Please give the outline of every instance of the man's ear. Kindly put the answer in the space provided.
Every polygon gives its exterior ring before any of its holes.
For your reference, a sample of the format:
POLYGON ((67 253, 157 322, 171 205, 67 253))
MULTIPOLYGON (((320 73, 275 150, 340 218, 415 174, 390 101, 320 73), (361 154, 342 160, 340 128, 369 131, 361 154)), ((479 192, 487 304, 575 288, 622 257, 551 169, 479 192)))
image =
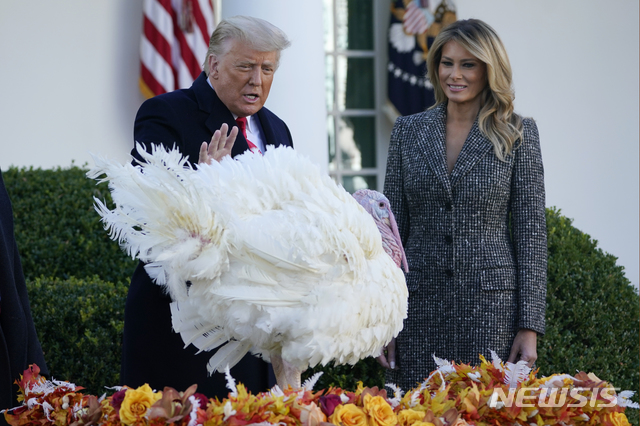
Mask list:
POLYGON ((218 69, 219 61, 216 55, 215 54, 211 54, 208 58, 209 76, 213 79, 217 79, 219 74, 218 73, 218 69))

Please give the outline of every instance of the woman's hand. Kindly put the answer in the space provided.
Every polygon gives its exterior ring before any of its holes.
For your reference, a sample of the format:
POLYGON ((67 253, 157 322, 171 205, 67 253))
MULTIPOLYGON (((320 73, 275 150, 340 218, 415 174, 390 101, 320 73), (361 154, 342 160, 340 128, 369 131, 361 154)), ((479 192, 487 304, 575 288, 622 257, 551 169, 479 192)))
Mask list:
POLYGON ((509 357, 507 362, 515 363, 521 360, 526 361, 528 366, 532 367, 537 358, 537 332, 527 329, 520 329, 514 339, 509 357))
POLYGON ((215 131, 209 144, 207 142, 203 142, 200 148, 198 164, 211 164, 212 160, 219 161, 225 156, 230 154, 238 133, 238 127, 234 126, 228 134, 228 126, 225 122, 219 130, 215 131))
POLYGON ((395 344, 396 340, 394 337, 389 343, 383 350, 382 354, 377 357, 377 360, 382 367, 389 369, 395 369, 396 362, 395 361, 395 349, 396 345, 395 344))

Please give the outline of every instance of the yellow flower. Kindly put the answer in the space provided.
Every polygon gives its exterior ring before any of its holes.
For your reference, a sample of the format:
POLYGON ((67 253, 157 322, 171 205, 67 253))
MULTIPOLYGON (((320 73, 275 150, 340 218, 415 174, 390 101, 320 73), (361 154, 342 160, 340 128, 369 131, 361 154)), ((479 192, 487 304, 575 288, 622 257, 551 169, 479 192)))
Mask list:
POLYGON ((608 420, 612 425, 617 426, 630 426, 630 424, 625 414, 617 412, 612 412, 614 413, 608 413, 603 420, 608 420))
POLYGON ((413 426, 436 426, 433 423, 429 422, 418 421, 418 422, 413 423, 413 426))
POLYGON ((126 392, 119 412, 120 416, 121 422, 127 425, 131 425, 135 423, 145 416, 149 407, 162 397, 162 392, 154 393, 147 383, 136 389, 128 389, 126 392))
POLYGON ((346 404, 337 406, 334 411, 330 418, 330 422, 336 425, 353 426, 367 426, 367 418, 365 413, 359 408, 353 404, 346 404))
POLYGON ((398 417, 398 422, 400 426, 412 426, 418 422, 422 422, 425 416, 425 412, 416 410, 406 409, 399 412, 398 417))
POLYGON ((384 398, 380 396, 372 397, 369 393, 364 398, 364 411, 368 414, 369 420, 371 426, 395 426, 398 422, 397 417, 390 405, 386 402, 384 398))

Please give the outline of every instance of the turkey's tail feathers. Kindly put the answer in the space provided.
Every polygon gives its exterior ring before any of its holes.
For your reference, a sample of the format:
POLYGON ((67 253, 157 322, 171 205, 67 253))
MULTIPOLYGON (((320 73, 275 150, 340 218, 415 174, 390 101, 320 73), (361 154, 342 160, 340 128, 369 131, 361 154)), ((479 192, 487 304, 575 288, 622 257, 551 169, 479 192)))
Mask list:
POLYGON ((251 347, 251 343, 247 341, 242 342, 233 340, 235 341, 230 341, 219 349, 217 351, 210 359, 207 368, 209 374, 213 374, 213 372, 224 372, 227 366, 232 367, 238 363, 249 351, 251 347))
POLYGON ((187 301, 183 302, 172 302, 170 305, 172 320, 172 325, 175 332, 179 333, 186 347, 191 344, 198 348, 199 352, 212 350, 223 344, 229 340, 223 329, 212 324, 202 324, 202 316, 198 314, 197 309, 187 301))
POLYGON ((219 199, 215 192, 216 186, 199 178, 197 172, 186 161, 177 150, 169 151, 154 145, 152 154, 145 151, 138 143, 136 150, 144 160, 139 166, 110 162, 103 158, 94 155, 96 166, 87 173, 88 177, 108 182, 116 208, 111 210, 101 201, 95 198, 95 207, 112 239, 117 240, 128 254, 150 264, 147 270, 156 283, 168 288, 172 299, 183 299, 187 296, 184 282, 197 278, 215 281, 226 267, 228 262, 227 225, 229 214, 222 203, 211 202, 219 199))
POLYGON ((227 336, 221 327, 217 327, 211 324, 202 324, 201 319, 202 317, 198 315, 197 309, 187 302, 172 302, 170 305, 172 317, 172 323, 174 330, 179 333, 185 343, 185 347, 192 344, 199 349, 199 353, 203 351, 210 351, 222 345, 226 342, 210 359, 207 367, 209 374, 216 372, 223 372, 227 366, 230 368, 237 364, 251 349, 251 343, 248 341, 242 342, 233 340, 229 341, 227 336))

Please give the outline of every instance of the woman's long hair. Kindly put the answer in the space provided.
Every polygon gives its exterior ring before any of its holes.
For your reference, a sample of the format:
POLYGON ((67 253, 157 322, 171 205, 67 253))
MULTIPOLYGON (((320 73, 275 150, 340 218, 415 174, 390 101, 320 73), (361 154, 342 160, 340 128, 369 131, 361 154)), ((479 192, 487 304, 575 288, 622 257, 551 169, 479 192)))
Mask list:
POLYGON ((481 106, 478 118, 479 130, 492 142, 496 156, 502 160, 511 152, 517 140, 521 139, 523 126, 521 117, 514 113, 513 101, 515 97, 512 85, 512 71, 506 50, 495 30, 483 21, 475 19, 470 19, 455 22, 444 28, 435 39, 429 51, 427 59, 428 76, 434 88, 436 105, 446 102, 447 98, 441 86, 439 78, 439 66, 444 45, 451 40, 458 43, 486 65, 488 83, 482 93, 481 106))

